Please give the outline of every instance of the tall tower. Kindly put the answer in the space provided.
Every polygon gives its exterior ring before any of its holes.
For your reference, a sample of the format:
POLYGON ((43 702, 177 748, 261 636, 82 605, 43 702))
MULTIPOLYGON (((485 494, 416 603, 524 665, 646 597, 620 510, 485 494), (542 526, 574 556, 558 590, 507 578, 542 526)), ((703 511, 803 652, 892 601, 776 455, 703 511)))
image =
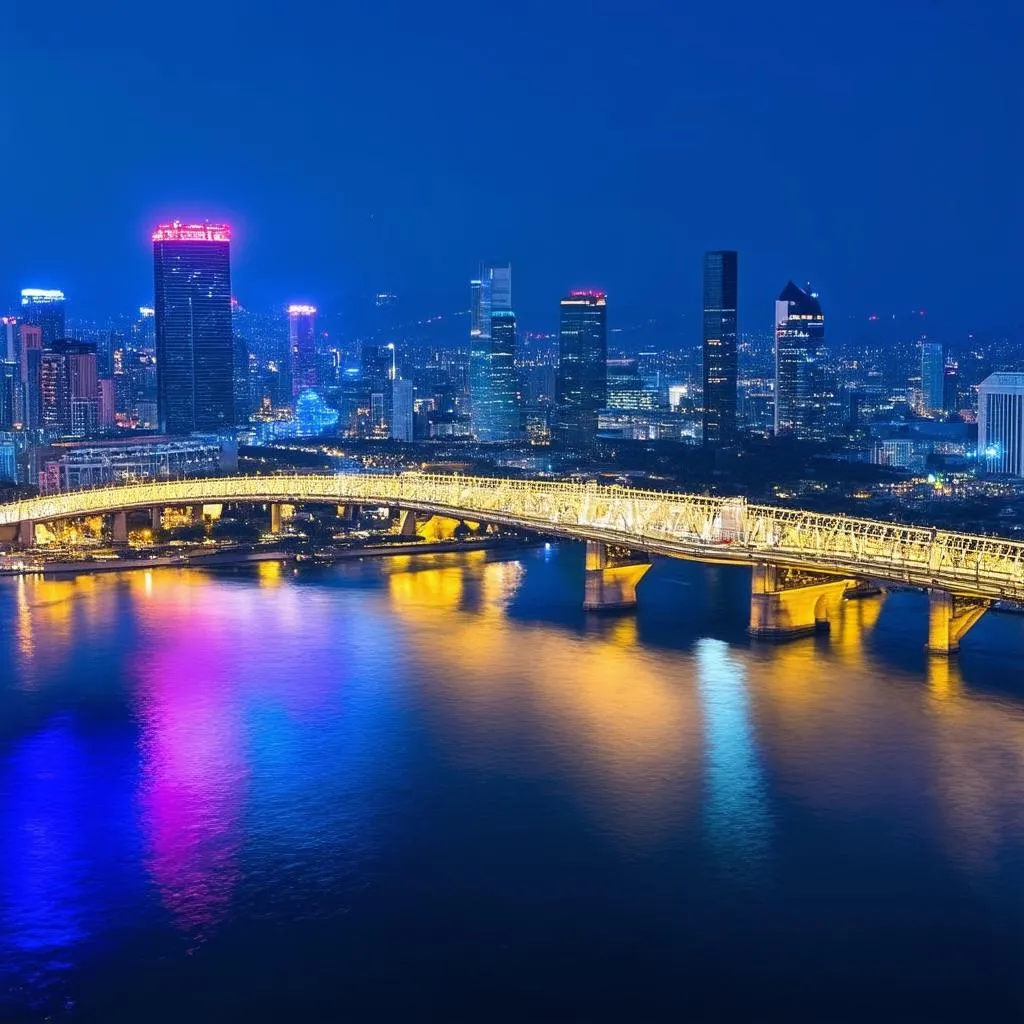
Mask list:
POLYGON ((930 416, 936 416, 942 413, 945 407, 944 399, 945 381, 945 363, 944 348, 942 344, 921 340, 921 406, 924 413, 930 416))
POLYGON ((187 225, 177 221, 157 227, 152 236, 154 256, 158 418, 161 430, 170 434, 185 434, 195 431, 214 431, 235 425, 234 377, 235 367, 230 275, 230 228, 225 225, 197 224, 187 225))
POLYGON ((470 404, 472 433, 479 440, 493 440, 496 428, 493 423, 495 398, 493 391, 491 360, 493 352, 491 341, 492 315, 496 312, 512 311, 511 280, 511 265, 494 266, 482 265, 479 278, 470 281, 471 299, 470 324, 470 404))
POLYGON ((607 405, 607 329, 605 293, 591 290, 573 290, 560 302, 559 359, 556 385, 557 433, 560 440, 570 445, 583 444, 594 439, 597 429, 598 411, 607 405))
POLYGON ((738 256, 736 251, 712 251, 705 253, 703 269, 703 438, 706 445, 727 444, 735 439, 737 423, 737 328, 738 256))
POLYGON ((22 321, 41 328, 43 347, 49 348, 55 341, 66 338, 65 295, 61 290, 30 288, 21 290, 22 321))
POLYGON ((317 308, 311 305, 293 304, 288 307, 290 364, 292 396, 296 398, 303 388, 318 386, 315 326, 317 308))
POLYGON ((518 386, 515 362, 516 340, 516 317, 512 310, 494 308, 491 315, 491 357, 490 361, 491 417, 489 436, 483 440, 501 441, 512 440, 519 435, 518 386))
POLYGON ((824 315, 816 294, 803 290, 790 281, 783 290, 775 304, 776 370, 775 405, 775 434, 788 434, 806 440, 824 440, 826 432, 826 410, 828 398, 824 373, 824 346, 825 330, 824 315))

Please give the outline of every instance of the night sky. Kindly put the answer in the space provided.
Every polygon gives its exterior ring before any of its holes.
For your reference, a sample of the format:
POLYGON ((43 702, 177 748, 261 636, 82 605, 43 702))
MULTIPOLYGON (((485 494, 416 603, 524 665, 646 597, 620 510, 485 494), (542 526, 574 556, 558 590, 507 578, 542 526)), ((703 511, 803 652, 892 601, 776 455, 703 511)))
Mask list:
POLYGON ((235 227, 234 290, 244 305, 264 307, 305 298, 337 310, 378 289, 392 289, 418 310, 443 312, 468 306, 466 283, 480 259, 511 260, 520 323, 548 327, 565 287, 606 287, 613 317, 684 308, 699 324, 701 251, 737 247, 741 254, 741 328, 767 325, 773 298, 789 278, 813 282, 834 319, 922 307, 939 333, 1019 324, 1024 257, 1024 92, 1019 61, 1024 44, 1024 6, 1017 0, 863 0, 857 3, 514 0, 504 3, 407 0, 235 0, 104 1, 42 0, 2 6, 0 76, 0 297, 11 306, 21 286, 62 287, 72 315, 98 317, 129 310, 153 296, 149 228, 161 217, 227 218, 235 227))

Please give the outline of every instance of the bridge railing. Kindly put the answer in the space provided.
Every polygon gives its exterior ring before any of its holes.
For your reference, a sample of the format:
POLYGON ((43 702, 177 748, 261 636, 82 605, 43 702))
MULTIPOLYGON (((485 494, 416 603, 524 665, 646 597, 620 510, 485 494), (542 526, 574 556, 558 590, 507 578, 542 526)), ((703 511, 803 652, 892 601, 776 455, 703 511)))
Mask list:
POLYGON ((614 534, 624 545, 670 545, 689 553, 735 545, 751 561, 758 555, 801 560, 826 569, 969 589, 997 589, 1009 598, 1024 599, 1024 545, 1011 541, 872 520, 751 504, 744 500, 590 484, 414 473, 329 475, 296 473, 135 483, 24 500, 0 506, 0 525, 94 514, 125 508, 234 500, 406 504, 468 516, 490 514, 538 529, 557 527, 561 532, 614 534))

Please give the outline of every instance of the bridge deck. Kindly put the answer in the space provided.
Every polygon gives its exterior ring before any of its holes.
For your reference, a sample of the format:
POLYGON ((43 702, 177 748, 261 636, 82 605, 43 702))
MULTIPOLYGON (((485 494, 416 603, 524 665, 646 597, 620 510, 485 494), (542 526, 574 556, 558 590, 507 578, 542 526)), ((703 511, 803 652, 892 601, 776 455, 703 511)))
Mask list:
POLYGON ((700 496, 612 486, 407 473, 403 474, 305 474, 209 478, 141 483, 64 493, 0 505, 0 527, 156 506, 208 502, 320 502, 398 506, 434 514, 480 519, 568 538, 597 540, 667 556, 723 563, 776 564, 853 577, 867 577, 991 599, 1024 602, 1024 544, 989 537, 901 525, 895 523, 750 504, 743 499, 700 496))

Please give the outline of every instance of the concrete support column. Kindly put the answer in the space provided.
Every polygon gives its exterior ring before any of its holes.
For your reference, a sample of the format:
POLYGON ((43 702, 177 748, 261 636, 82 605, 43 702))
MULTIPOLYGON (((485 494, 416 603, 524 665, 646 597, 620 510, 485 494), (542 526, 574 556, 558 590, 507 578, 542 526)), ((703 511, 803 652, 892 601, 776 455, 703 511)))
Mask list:
POLYGON ((191 518, 194 523, 203 523, 204 519, 204 504, 190 505, 190 510, 191 518))
POLYGON ((112 543, 114 547, 126 547, 128 542, 127 513, 124 511, 113 513, 112 526, 112 543))
POLYGON ((826 626, 837 616, 840 604, 847 591, 857 586, 857 580, 817 576, 766 564, 754 566, 752 578, 751 608, 749 632, 755 639, 782 640, 810 634, 826 626))
POLYGON ((416 512, 409 510, 400 511, 400 520, 399 535, 405 537, 412 537, 417 536, 417 525, 416 512))
POLYGON ((24 547, 33 547, 35 544, 35 525, 34 521, 26 520, 20 523, 19 527, 18 540, 19 546, 24 547))
POLYGON ((160 507, 154 507, 150 509, 151 527, 154 533, 158 531, 162 528, 162 517, 163 509, 160 507))
POLYGON ((634 607, 637 602, 636 587, 650 568, 650 562, 647 556, 624 549, 611 547, 603 542, 586 541, 584 608, 588 610, 614 610, 634 607))
POLYGON ((278 503, 272 503, 270 506, 270 532, 273 534, 280 534, 282 531, 282 516, 281 505, 278 503))
POLYGON ((338 505, 338 518, 347 523, 355 522, 359 517, 361 513, 361 508, 357 505, 338 505))
POLYGON ((963 637, 977 623, 992 604, 990 600, 964 597, 940 590, 930 589, 928 593, 929 599, 929 626, 926 650, 932 654, 951 655, 958 651, 963 637))

